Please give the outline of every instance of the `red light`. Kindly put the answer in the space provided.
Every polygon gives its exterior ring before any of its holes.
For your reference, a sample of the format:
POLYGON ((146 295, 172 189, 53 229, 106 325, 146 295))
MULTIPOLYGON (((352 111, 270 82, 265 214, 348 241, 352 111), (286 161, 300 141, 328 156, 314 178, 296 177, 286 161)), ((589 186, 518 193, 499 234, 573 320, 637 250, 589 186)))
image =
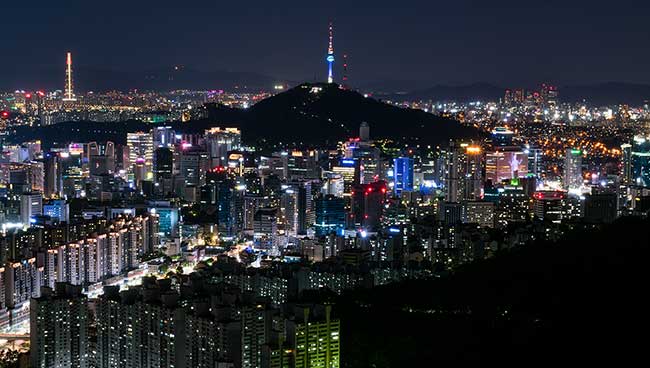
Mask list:
POLYGON ((381 188, 382 193, 386 193, 386 188, 381 188))
POLYGON ((1 115, 2 118, 7 118, 9 117, 9 113, 6 111, 2 111, 0 115, 1 115))
POLYGON ((26 93, 25 96, 25 98, 30 99, 32 97, 31 93, 26 93))

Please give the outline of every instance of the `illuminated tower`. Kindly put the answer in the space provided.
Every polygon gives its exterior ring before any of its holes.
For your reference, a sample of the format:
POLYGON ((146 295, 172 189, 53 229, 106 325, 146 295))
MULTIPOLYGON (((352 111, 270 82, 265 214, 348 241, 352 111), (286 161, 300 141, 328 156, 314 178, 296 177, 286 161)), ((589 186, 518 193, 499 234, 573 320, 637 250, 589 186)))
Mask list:
POLYGON ((66 80, 65 84, 63 101, 68 101, 73 102, 77 100, 74 94, 73 86, 72 65, 72 57, 70 52, 67 53, 66 68, 66 80))
POLYGON ((333 83, 333 67, 334 59, 333 38, 333 27, 332 22, 330 22, 329 27, 329 39, 328 54, 326 59, 328 63, 328 83, 333 83))

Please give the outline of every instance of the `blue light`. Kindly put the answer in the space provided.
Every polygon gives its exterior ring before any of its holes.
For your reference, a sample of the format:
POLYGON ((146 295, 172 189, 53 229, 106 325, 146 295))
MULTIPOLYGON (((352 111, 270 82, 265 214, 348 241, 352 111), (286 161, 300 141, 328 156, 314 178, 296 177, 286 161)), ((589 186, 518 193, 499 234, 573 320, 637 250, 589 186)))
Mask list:
POLYGON ((401 231, 397 228, 389 228, 389 231, 392 233, 398 233, 401 231))
POLYGON ((334 56, 332 55, 328 55, 326 60, 329 62, 334 62, 334 56))

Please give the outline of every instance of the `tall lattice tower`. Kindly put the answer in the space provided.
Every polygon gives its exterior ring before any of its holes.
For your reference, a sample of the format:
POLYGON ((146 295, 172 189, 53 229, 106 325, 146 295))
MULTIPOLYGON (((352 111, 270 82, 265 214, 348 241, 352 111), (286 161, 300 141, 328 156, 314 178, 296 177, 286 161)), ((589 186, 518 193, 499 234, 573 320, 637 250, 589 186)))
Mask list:
POLYGON ((63 101, 67 101, 72 102, 76 101, 76 97, 74 93, 73 75, 72 64, 72 57, 70 52, 67 53, 66 68, 66 78, 64 92, 63 101))
POLYGON ((333 83, 334 79, 333 78, 333 66, 334 60, 333 35, 333 25, 331 21, 329 24, 329 43, 327 55, 326 59, 328 64, 328 77, 327 79, 328 83, 333 83))

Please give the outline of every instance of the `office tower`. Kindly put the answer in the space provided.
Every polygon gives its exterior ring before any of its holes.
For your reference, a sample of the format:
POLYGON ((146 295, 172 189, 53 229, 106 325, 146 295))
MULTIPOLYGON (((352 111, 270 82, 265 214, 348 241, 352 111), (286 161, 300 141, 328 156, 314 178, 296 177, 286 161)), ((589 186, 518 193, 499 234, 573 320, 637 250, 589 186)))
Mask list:
POLYGON ((526 147, 523 153, 527 153, 528 157, 528 174, 532 175, 536 178, 541 178, 543 171, 543 150, 540 148, 534 148, 527 146, 526 147))
POLYGON ((205 131, 205 137, 206 147, 211 159, 211 167, 223 166, 227 165, 228 152, 241 149, 241 131, 237 128, 223 128, 215 127, 217 128, 212 128, 205 131))
POLYGON ((345 192, 345 183, 343 178, 341 175, 329 172, 325 174, 325 176, 323 185, 320 192, 324 195, 332 195, 338 197, 342 197, 345 192))
POLYGON ((344 198, 331 195, 325 195, 315 199, 315 207, 316 217, 314 225, 316 236, 324 236, 333 233, 340 233, 345 228, 346 222, 345 202, 344 198))
POLYGON ((357 176, 357 166, 355 160, 351 159, 341 159, 339 166, 332 166, 332 172, 339 176, 343 179, 344 187, 344 194, 348 194, 352 191, 352 187, 355 183, 355 179, 357 176))
POLYGON ((277 245, 277 208, 260 208, 255 212, 253 219, 253 228, 255 240, 262 246, 269 247, 277 245))
POLYGON ((152 138, 154 149, 164 147, 168 148, 172 147, 177 143, 175 131, 169 126, 165 126, 163 127, 156 127, 151 130, 152 138))
POLYGON ((149 213, 154 213, 158 215, 159 219, 159 230, 160 234, 166 237, 172 237, 176 236, 178 231, 179 215, 179 209, 174 207, 156 207, 154 208, 149 208, 149 213))
POLYGON ((74 93, 73 75, 72 62, 72 57, 70 52, 68 51, 66 61, 66 75, 64 92, 63 99, 64 102, 76 102, 76 97, 74 93))
POLYGON ((633 138, 633 141, 631 151, 631 171, 633 182, 631 184, 642 187, 650 188, 650 135, 644 136, 638 135, 633 138))
POLYGON ((511 90, 510 89, 506 89, 504 93, 503 103, 507 105, 510 105, 513 101, 513 95, 511 90))
POLYGON ((463 204, 456 202, 440 202, 438 209, 438 219, 445 224, 450 225, 454 225, 463 222, 463 204))
POLYGON ((154 163, 153 168, 154 178, 156 182, 160 182, 164 179, 171 179, 173 171, 173 153, 171 149, 166 147, 158 147, 154 152, 154 163))
POLYGON ((534 193, 533 198, 533 212, 535 216, 542 220, 546 220, 554 222, 559 222, 566 217, 567 195, 565 192, 557 191, 539 191, 534 193))
POLYGON ((449 150, 445 153, 444 164, 444 178, 443 182, 445 189, 445 200, 449 202, 458 202, 464 200, 478 200, 481 198, 483 186, 482 173, 483 162, 482 151, 479 146, 466 143, 451 142, 449 150))
POLYGON ((331 84, 334 81, 333 76, 333 65, 334 61, 333 34, 333 25, 330 21, 329 28, 329 39, 327 55, 326 59, 328 66, 328 72, 327 83, 331 84))
POLYGON ((622 168, 621 173, 621 183, 627 185, 632 184, 633 180, 632 171, 632 145, 627 143, 621 145, 621 149, 622 155, 621 164, 622 168))
POLYGON ((487 201, 468 201, 463 203, 463 223, 472 223, 477 224, 482 227, 487 227, 492 228, 495 224, 495 206, 493 202, 487 201))
POLYGON ((93 366, 93 355, 88 341, 89 323, 89 312, 86 305, 87 299, 82 293, 82 287, 57 282, 55 291, 46 287, 40 297, 32 299, 30 305, 30 359, 31 367, 77 367, 84 368, 93 366))
POLYGON ((38 215, 42 215, 43 208, 42 203, 42 196, 40 192, 28 192, 21 194, 20 200, 21 208, 20 212, 21 216, 21 222, 25 224, 29 224, 32 217, 38 215))
POLYGON ((409 192, 413 191, 413 159, 408 157, 400 157, 395 159, 394 160, 394 191, 397 196, 401 196, 402 192, 405 191, 409 192))
POLYGON ((366 142, 370 141, 370 131, 369 124, 365 121, 361 123, 359 130, 359 137, 362 142, 366 142))
POLYGON ((135 182, 138 183, 143 180, 151 180, 153 177, 152 168, 153 170, 153 151, 154 153, 152 135, 144 132, 136 132, 134 133, 127 133, 127 144, 129 155, 129 162, 128 169, 129 173, 134 174, 135 182))
POLYGON ((300 305, 295 307, 295 315, 293 320, 288 321, 287 326, 287 340, 292 347, 295 347, 294 368, 300 368, 319 367, 336 368, 340 367, 340 321, 333 318, 331 305, 300 305))
POLYGON ((60 175, 59 158, 57 154, 53 152, 46 152, 43 157, 44 169, 44 186, 43 190, 44 192, 44 196, 50 198, 54 196, 59 194, 60 188, 60 175))
POLYGON ((52 200, 47 203, 43 205, 43 214, 59 221, 63 221, 68 222, 69 220, 69 204, 64 200, 52 200))
POLYGON ((578 149, 567 149, 564 164, 564 178, 563 182, 565 190, 572 190, 579 189, 583 185, 582 166, 582 151, 578 149))
POLYGON ((503 150, 487 152, 485 162, 486 181, 490 181, 494 186, 504 180, 508 180, 514 178, 518 178, 525 177, 528 172, 528 155, 524 152, 518 149, 509 150, 503 150))
POLYGON ((491 139, 492 137, 492 143, 494 148, 499 147, 512 147, 513 145, 514 132, 504 127, 496 127, 492 132, 491 139))
POLYGON ((298 221, 298 195, 299 197, 298 188, 299 184, 295 186, 287 186, 287 188, 283 190, 280 200, 280 207, 281 217, 284 224, 286 234, 293 236, 297 235, 298 221))
POLYGON ((200 150, 184 150, 180 152, 180 175, 184 178, 186 186, 195 186, 197 187, 205 184, 206 178, 206 174, 209 170, 209 160, 208 153, 200 150))
POLYGON ((584 215, 585 221, 596 223, 602 223, 600 222, 608 223, 612 222, 617 218, 618 210, 618 195, 615 193, 601 193, 597 194, 593 193, 585 195, 584 208, 584 215))
POLYGON ((378 181, 370 184, 358 184, 353 187, 352 196, 352 216, 353 224, 369 231, 375 230, 379 227, 383 213, 387 189, 386 182, 382 181, 378 181))

